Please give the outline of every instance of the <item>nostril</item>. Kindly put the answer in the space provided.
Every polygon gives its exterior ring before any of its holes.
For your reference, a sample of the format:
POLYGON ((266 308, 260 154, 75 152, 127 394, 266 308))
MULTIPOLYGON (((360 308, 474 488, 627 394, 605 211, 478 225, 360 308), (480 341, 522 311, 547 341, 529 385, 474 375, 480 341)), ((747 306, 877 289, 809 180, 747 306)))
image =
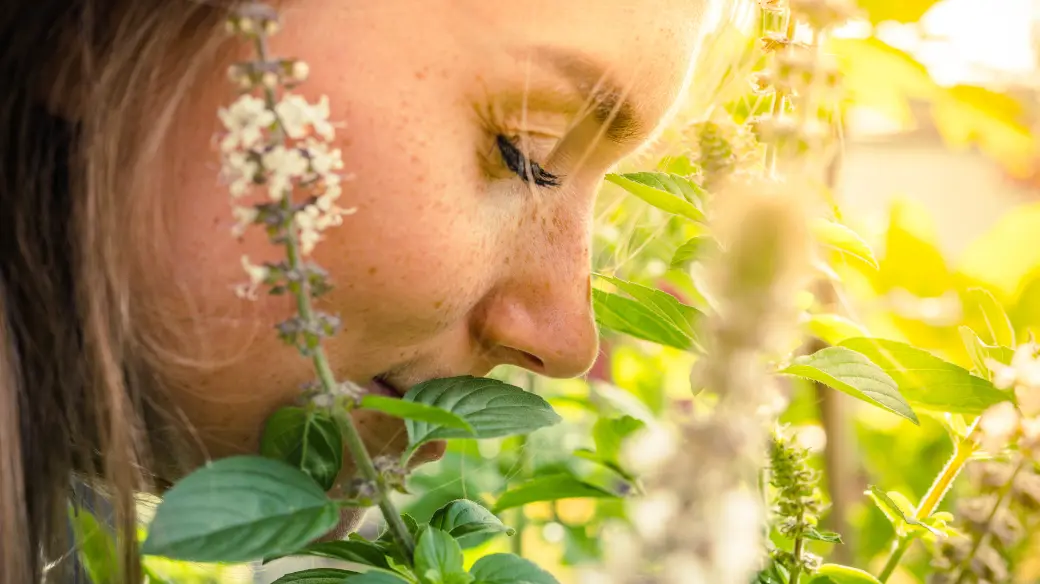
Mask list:
POLYGON ((543 360, 531 353, 522 350, 514 349, 520 362, 516 364, 530 370, 537 372, 543 372, 545 369, 545 364, 543 360))

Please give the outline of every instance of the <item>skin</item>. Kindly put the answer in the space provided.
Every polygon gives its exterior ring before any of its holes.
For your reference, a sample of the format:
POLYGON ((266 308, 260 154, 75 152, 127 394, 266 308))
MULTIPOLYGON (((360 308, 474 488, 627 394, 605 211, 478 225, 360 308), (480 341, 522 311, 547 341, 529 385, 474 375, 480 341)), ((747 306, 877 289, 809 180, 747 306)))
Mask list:
MULTIPOLYGON (((667 116, 686 80, 702 6, 690 0, 531 0, 504 3, 481 0, 382 0, 375 2, 309 0, 290 3, 283 12, 283 31, 271 40, 274 54, 299 57, 310 64, 311 78, 298 91, 312 100, 328 95, 347 172, 354 174, 339 204, 358 209, 319 244, 312 258, 329 271, 335 288, 318 307, 341 316, 346 326, 325 345, 336 375, 362 383, 381 375, 401 390, 429 378, 468 374, 481 376, 500 364, 518 365, 549 376, 577 376, 589 369, 598 350, 590 303, 590 236, 594 195, 608 169, 647 140, 667 116), (596 79, 577 86, 560 71, 559 53, 574 53, 600 65, 630 104, 624 108, 638 122, 621 143, 603 137, 599 121, 580 114, 596 79), (531 187, 506 167, 495 143, 499 133, 520 138, 530 158, 560 178, 560 187, 531 187)), ((175 324, 163 332, 179 358, 171 367, 174 405, 183 411, 209 458, 256 451, 263 422, 275 409, 295 402, 302 384, 314 378, 311 364, 273 336, 271 326, 294 312, 287 298, 241 301, 230 291, 245 279, 238 260, 245 253, 256 263, 282 257, 259 231, 233 240, 227 192, 216 180, 216 109, 233 99, 222 74, 215 74, 187 103, 155 169, 169 206, 169 255, 192 262, 153 262, 166 268, 147 273, 159 311, 175 324)), ((402 422, 369 411, 354 415, 371 453, 399 453, 406 441, 402 422)), ((439 457, 443 444, 422 451, 413 462, 439 457)))

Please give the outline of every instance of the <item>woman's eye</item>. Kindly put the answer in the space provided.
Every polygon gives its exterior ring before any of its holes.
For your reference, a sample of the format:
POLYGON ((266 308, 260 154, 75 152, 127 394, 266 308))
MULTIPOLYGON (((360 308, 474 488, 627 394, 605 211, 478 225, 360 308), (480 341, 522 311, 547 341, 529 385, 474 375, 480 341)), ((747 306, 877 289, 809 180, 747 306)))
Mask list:
POLYGON ((497 135, 497 144, 506 166, 524 182, 533 182, 539 186, 554 187, 559 185, 559 177, 545 170, 536 162, 530 161, 515 143, 504 135, 497 135))

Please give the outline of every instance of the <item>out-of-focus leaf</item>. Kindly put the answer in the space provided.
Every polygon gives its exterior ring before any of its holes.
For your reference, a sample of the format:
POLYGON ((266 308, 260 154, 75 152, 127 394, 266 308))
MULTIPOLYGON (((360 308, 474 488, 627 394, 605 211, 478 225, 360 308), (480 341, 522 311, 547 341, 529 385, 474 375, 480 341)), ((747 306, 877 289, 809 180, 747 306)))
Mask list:
POLYGON ((494 507, 496 512, 538 501, 551 501, 574 498, 610 498, 619 496, 604 489, 583 482, 567 474, 559 474, 537 477, 511 488, 499 497, 494 507))
POLYGON ((705 192, 691 181, 678 175, 655 172, 637 172, 622 174, 607 174, 606 180, 618 185, 651 205, 667 212, 702 223, 706 218, 699 206, 705 192))
POLYGON ((483 557, 474 564, 470 572, 475 578, 475 584, 559 584, 555 577, 529 560, 512 554, 498 553, 483 557))
POLYGON ((812 232, 816 240, 820 244, 855 257, 863 261, 878 270, 878 263, 870 246, 854 231, 846 226, 839 223, 823 219, 816 219, 811 223, 812 232))
POLYGON ((694 346, 694 339, 670 320, 649 307, 635 300, 593 288, 593 303, 597 323, 602 327, 637 338, 688 351, 694 346))
POLYGON ((858 3, 872 24, 888 21, 894 21, 902 23, 913 23, 919 21, 939 0, 858 0, 858 3))
POLYGON ((670 265, 670 269, 680 269, 685 267, 689 264, 701 260, 718 252, 719 248, 718 244, 715 239, 709 236, 696 236, 689 240, 677 249, 672 258, 670 265))
POLYGON ((959 330, 965 349, 979 374, 992 382, 992 373, 986 363, 986 359, 992 359, 1000 363, 1009 364, 1014 352, 1008 347, 986 345, 973 330, 965 326, 960 326, 959 330))
POLYGON ((864 571, 854 568, 846 566, 834 564, 823 564, 816 572, 810 581, 810 584, 881 584, 879 580, 872 575, 864 571))
POLYGON ((842 540, 841 535, 835 532, 827 531, 819 531, 814 526, 802 534, 807 539, 828 543, 837 544, 843 543, 842 540))
POLYGON ((813 380, 821 383, 896 414, 918 424, 918 419, 909 405, 900 393, 896 383, 884 370, 862 354, 848 348, 839 346, 825 348, 813 354, 796 358, 791 365, 780 371, 781 374, 793 375, 813 380))
POLYGON ((989 291, 983 288, 972 288, 967 291, 969 301, 975 304, 980 312, 986 325, 989 336, 986 340, 987 344, 1009 347, 1015 347, 1015 332, 1011 321, 1001 305, 989 291))
POLYGON ((997 389, 987 380, 973 375, 963 368, 943 360, 925 351, 897 341, 871 338, 854 338, 843 341, 841 345, 863 354, 880 367, 896 382, 902 395, 915 407, 936 411, 970 414, 980 414, 990 406, 1010 399, 1010 394, 997 389))
POLYGON ((866 38, 830 38, 827 47, 837 58, 842 75, 843 86, 852 105, 872 109, 908 128, 915 119, 909 105, 909 99, 932 100, 941 90, 931 77, 926 68, 907 53, 893 47, 874 37, 866 38))
POLYGON ((96 517, 85 508, 70 506, 68 514, 81 564, 86 571, 92 582, 114 582, 120 573, 119 558, 113 537, 102 524, 97 521, 96 517))
POLYGON ((355 572, 341 569, 329 568, 317 568, 315 569, 309 569, 284 575, 276 580, 273 584, 343 584, 347 577, 355 575, 355 572))
POLYGON ((1036 154, 1036 146, 1021 105, 1011 97, 982 87, 959 85, 944 90, 933 104, 932 112, 936 127, 949 147, 956 148, 966 148, 975 144, 986 154, 1016 176, 1027 176, 1036 154))
POLYGON ((954 282, 944 257, 936 244, 937 238, 933 221, 927 211, 918 203, 903 200, 895 202, 891 207, 889 225, 886 236, 885 253, 879 264, 878 282, 882 291, 887 292, 896 289, 905 290, 916 296, 924 298, 941 296, 953 287, 954 282))
POLYGON ((925 531, 931 532, 935 535, 943 535, 938 530, 915 518, 913 506, 906 497, 896 491, 885 492, 875 486, 871 486, 867 493, 879 508, 892 523, 897 533, 901 535, 919 535, 925 531))
POLYGON ((831 345, 836 345, 848 338, 868 336, 868 331, 860 325, 842 316, 834 314, 813 314, 806 320, 805 324, 810 334, 831 345))

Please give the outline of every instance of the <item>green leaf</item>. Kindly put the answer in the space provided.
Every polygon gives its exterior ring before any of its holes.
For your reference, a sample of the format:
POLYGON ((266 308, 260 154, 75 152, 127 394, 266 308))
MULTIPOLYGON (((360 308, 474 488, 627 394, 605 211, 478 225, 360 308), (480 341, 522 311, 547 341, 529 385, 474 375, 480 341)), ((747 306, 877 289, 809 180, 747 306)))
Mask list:
MULTIPOLYGON (((387 569, 391 569, 382 548, 376 544, 367 541, 353 539, 333 541, 319 542, 312 543, 301 549, 293 551, 290 555, 295 556, 313 556, 326 558, 387 569)), ((279 558, 273 557, 265 558, 265 563, 279 558)))
POLYGON ((868 330, 856 323, 838 314, 811 314, 805 324, 810 334, 831 345, 836 345, 849 338, 868 336, 868 330))
POLYGON ((619 418, 612 418, 599 417, 593 426, 592 433, 597 455, 603 460, 614 464, 620 467, 620 457, 621 449, 624 439, 635 432, 645 427, 645 423, 631 416, 626 415, 619 418))
POLYGON ((511 536, 515 534, 515 530, 503 524, 499 518, 476 502, 464 499, 458 499, 443 506, 434 513, 430 521, 430 526, 447 532, 456 539, 461 547, 472 547, 481 543, 493 536, 502 533, 511 536))
POLYGON ((1010 319, 1002 306, 990 292, 982 288, 972 288, 967 291, 968 298, 975 302, 981 312, 983 319, 986 324, 989 335, 988 344, 999 346, 1014 347, 1016 344, 1015 331, 1010 319))
POLYGON ((864 355, 845 347, 838 346, 825 348, 811 355, 796 358, 791 365, 778 373, 797 376, 813 380, 885 409, 918 424, 918 420, 912 409, 900 393, 895 380, 864 355))
POLYGON ((496 512, 534 502, 559 500, 573 498, 615 498, 617 495, 599 487, 583 482, 567 474, 557 474, 537 477, 509 489, 499 497, 494 507, 496 512))
POLYGON ((363 397, 361 404, 362 408, 375 410, 401 418, 464 431, 468 435, 472 435, 474 430, 470 423, 461 417, 451 412, 441 408, 417 402, 370 394, 363 397))
POLYGON ((854 338, 843 341, 840 345, 863 354, 880 367, 896 382, 904 398, 915 407, 936 411, 969 414, 980 414, 990 406, 1010 399, 1010 394, 998 390, 987 380, 970 374, 967 370, 939 358, 925 351, 897 341, 869 338, 854 338))
POLYGON ((705 215, 698 206, 705 192, 691 181, 678 175, 656 172, 638 172, 622 174, 606 174, 606 180, 618 185, 651 205, 667 212, 699 222, 705 221, 705 215))
MULTIPOLYGON (((415 538, 418 534, 420 527, 414 517, 407 513, 402 513, 401 516, 402 521, 411 535, 415 538)), ((382 542, 395 544, 395 540, 392 532, 387 527, 381 534, 378 539, 379 542, 382 542)))
MULTIPOLYGON (((347 577, 355 576, 355 573, 347 570, 330 568, 318 568, 314 569, 309 569, 284 575, 271 584, 343 584, 347 577)), ((394 584, 398 584, 399 581, 394 581, 394 584)), ((356 582, 352 578, 350 582, 356 582)))
POLYGON ((414 564, 416 573, 422 581, 432 584, 439 584, 448 580, 449 576, 465 572, 463 568, 463 554, 459 545, 451 535, 440 529, 429 527, 422 531, 415 549, 414 564))
POLYGON ((482 557, 473 566, 469 572, 476 578, 475 584, 559 584, 555 577, 532 562, 513 554, 499 553, 482 557))
POLYGON ((323 411, 291 407, 278 409, 266 422, 260 445, 260 451, 263 456, 287 463, 305 472, 326 490, 332 489, 342 466, 343 446, 340 429, 329 413, 323 411))
POLYGON ((104 582, 116 582, 120 573, 119 558, 113 537, 104 526, 99 523, 94 515, 84 508, 70 505, 68 511, 68 515, 73 531, 77 551, 82 565, 87 573, 91 582, 99 583, 104 582))
POLYGON ((167 492, 149 528, 149 535, 142 547, 143 554, 197 562, 245 562, 271 555, 287 554, 329 532, 339 521, 339 508, 308 475, 282 462, 254 456, 238 456, 216 461, 188 475, 167 492))
POLYGON ((841 535, 835 532, 829 531, 819 531, 814 527, 810 527, 809 530, 803 533, 803 537, 812 540, 835 544, 843 543, 841 535))
POLYGON ((472 437, 478 439, 495 438, 528 433, 558 423, 561 419, 546 401, 539 396, 515 386, 493 379, 464 376, 431 380, 417 384, 408 391, 403 400, 441 408, 466 421, 472 427, 472 432, 416 420, 405 420, 409 439, 409 454, 422 444, 432 440, 472 437))
POLYGON ((851 567, 834 564, 825 564, 820 566, 811 580, 809 584, 882 584, 879 580, 872 575, 864 571, 851 567))
POLYGON ((636 301, 622 296, 597 289, 592 289, 595 320, 600 327, 608 329, 640 339, 684 350, 690 350, 694 345, 693 339, 667 319, 636 301))
POLYGON ((371 571, 351 576, 344 581, 343 584, 410 584, 409 581, 402 577, 392 573, 380 571, 371 571))
POLYGON ((988 358, 1004 364, 1009 364, 1015 352, 1009 348, 1001 346, 992 346, 984 343, 972 329, 966 326, 960 326, 959 331, 964 347, 980 376, 984 376, 992 382, 992 372, 986 362, 988 358))
POLYGON ((719 246, 715 239, 709 236, 697 236, 690 239, 676 250, 672 258, 670 265, 670 269, 679 269, 683 268, 689 264, 712 256, 719 252, 719 246))
POLYGON ((652 311, 682 332, 693 344, 697 346, 696 331, 696 326, 704 315, 696 308, 681 303, 673 296, 663 291, 601 274, 596 274, 596 276, 612 284, 652 311))
POLYGON ((853 256, 867 263, 875 269, 879 267, 878 263, 871 248, 857 233, 846 226, 839 223, 823 219, 817 219, 812 222, 811 227, 814 237, 820 244, 853 256))
POLYGON ((875 486, 870 486, 868 494, 885 516, 889 519, 896 531, 901 536, 919 534, 924 530, 940 536, 940 531, 921 521, 916 518, 913 506, 906 497, 896 491, 885 492, 875 486))

